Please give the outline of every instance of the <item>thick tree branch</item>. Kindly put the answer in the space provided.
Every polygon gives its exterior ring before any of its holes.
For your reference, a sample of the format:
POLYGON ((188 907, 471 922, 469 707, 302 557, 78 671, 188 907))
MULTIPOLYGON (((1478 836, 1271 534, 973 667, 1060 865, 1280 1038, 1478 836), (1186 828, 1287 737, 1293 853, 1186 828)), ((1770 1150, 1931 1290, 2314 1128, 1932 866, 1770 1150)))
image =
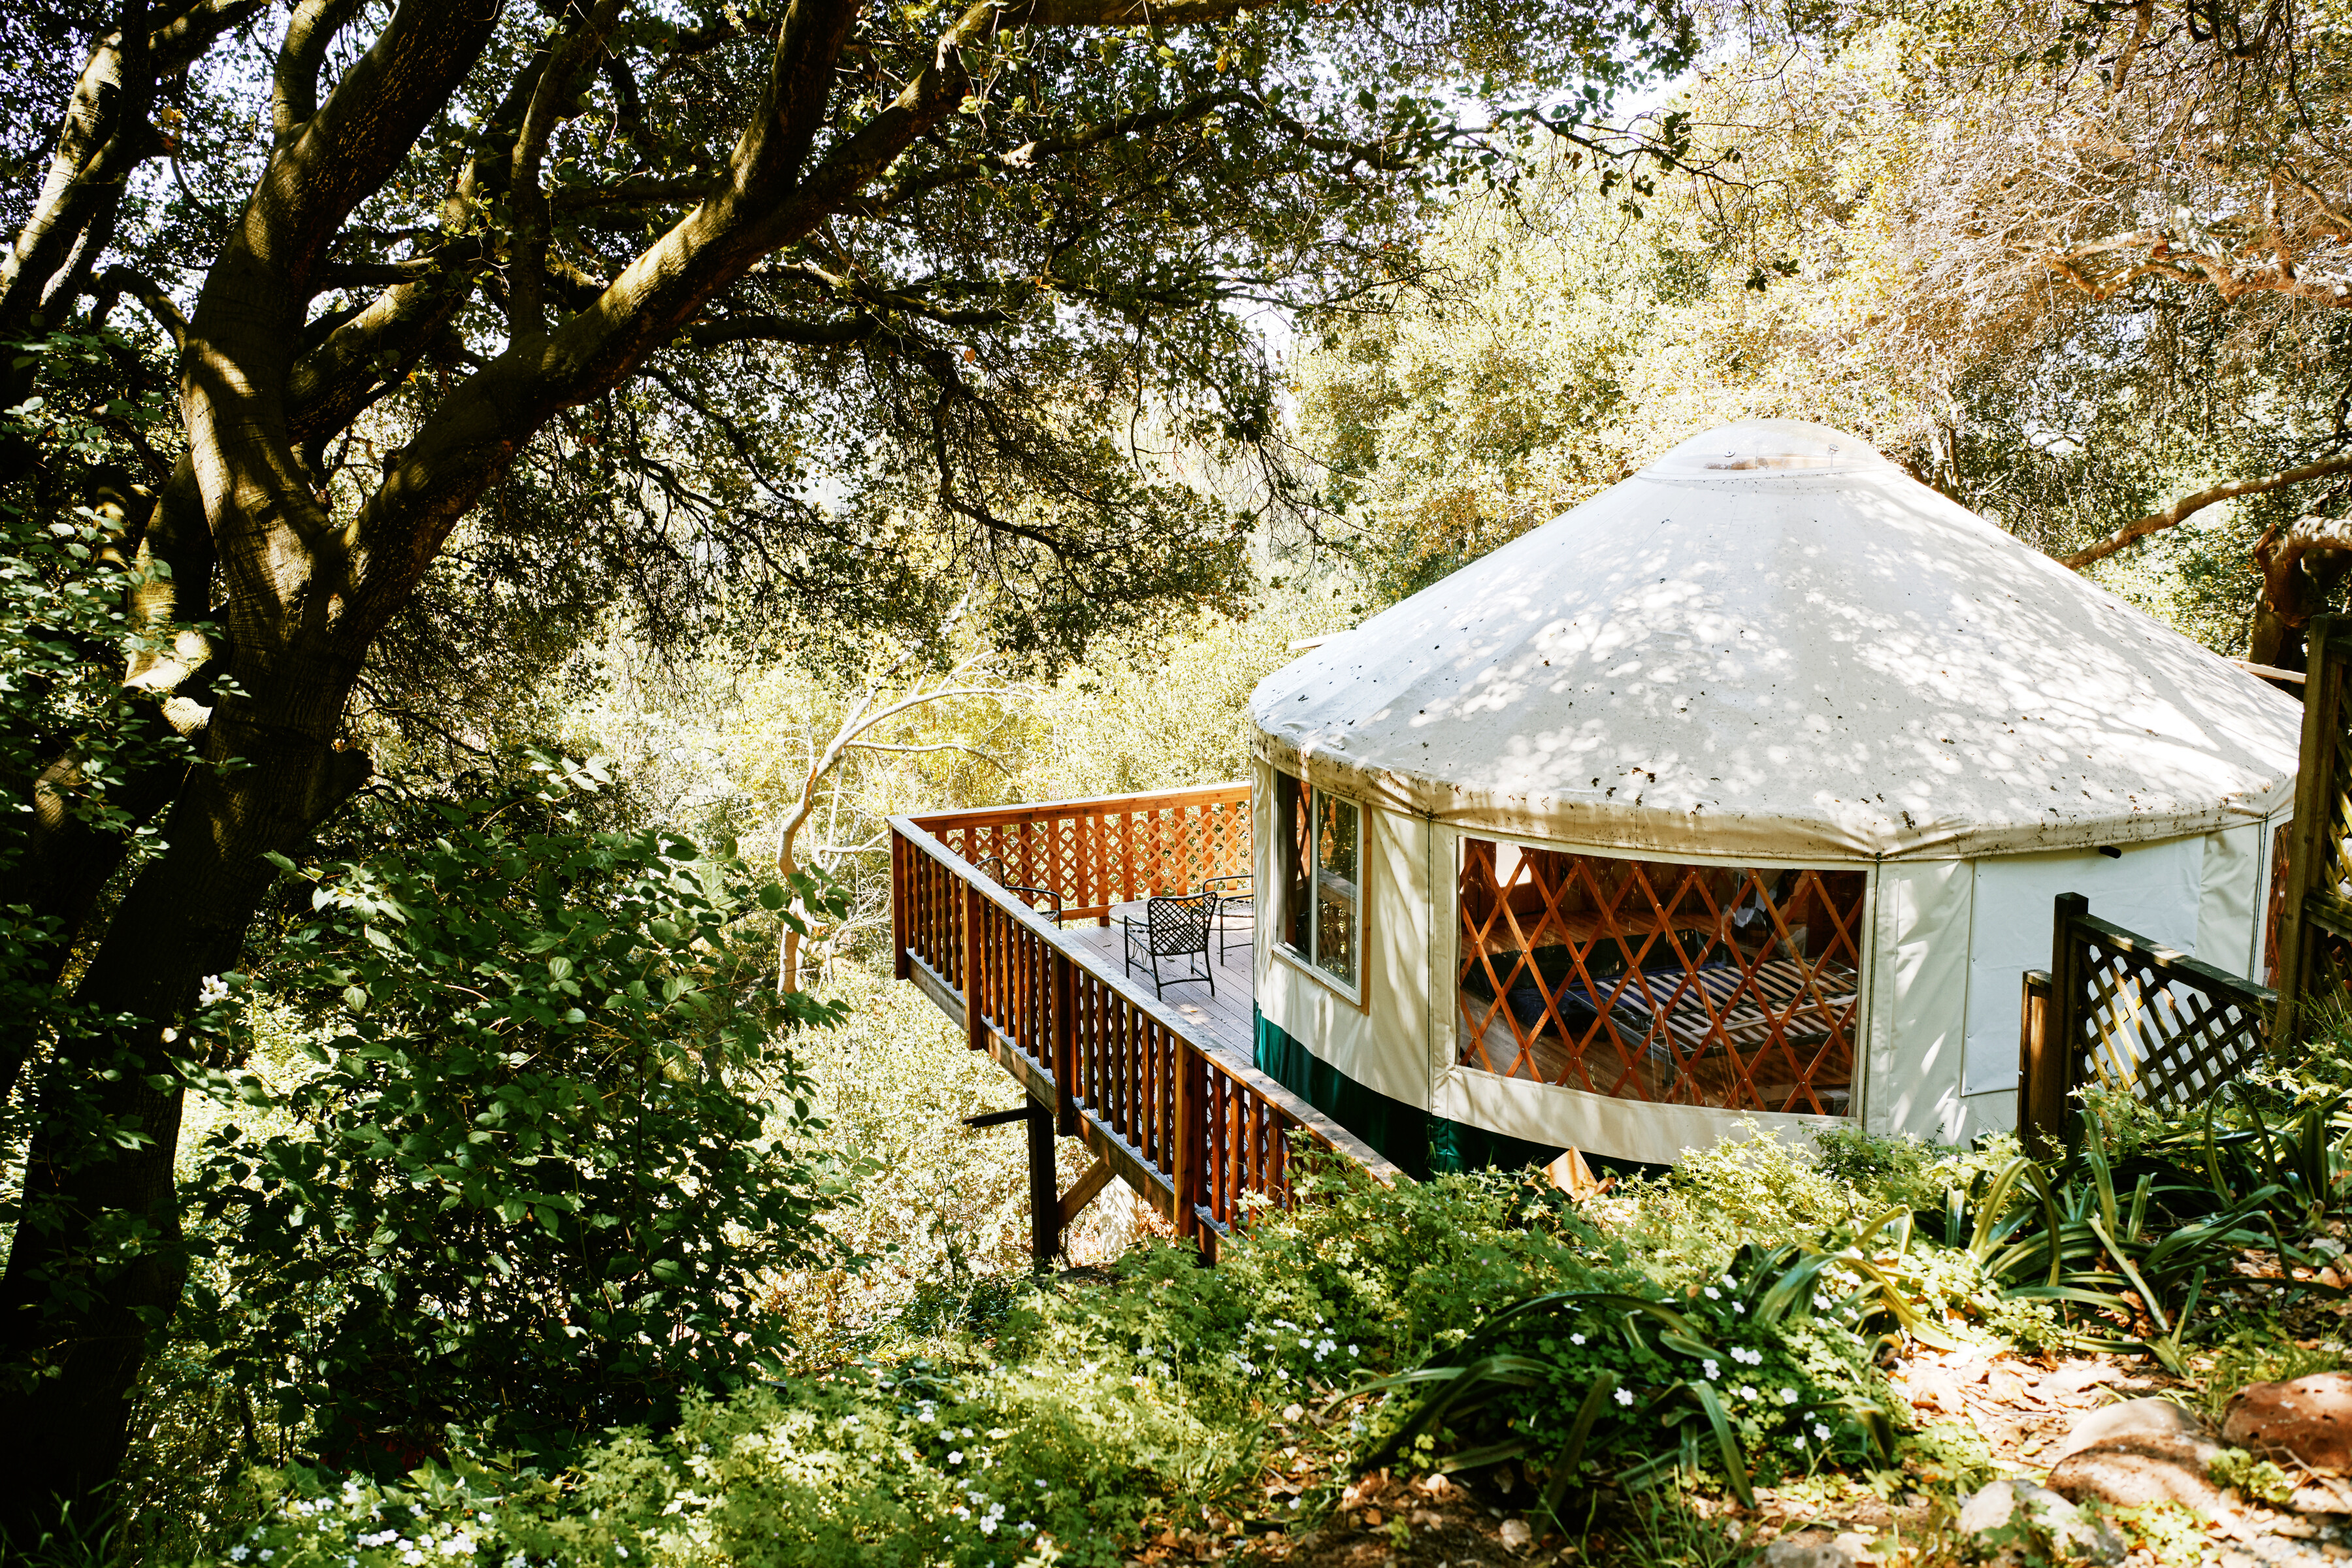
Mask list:
POLYGON ((2262 477, 2232 481, 2183 497, 2168 508, 2129 522, 2083 551, 2060 558, 2061 563, 2077 571, 2101 561, 2213 505, 2240 497, 2264 493, 2293 485, 2352 471, 2352 454, 2346 454, 2262 477))
POLYGON ((300 0, 290 16, 277 60, 272 81, 273 145, 283 149, 317 112, 318 79, 332 39, 357 16, 366 0, 300 0))
POLYGON ((135 269, 123 266, 110 267, 99 281, 100 310, 97 313, 103 316, 105 304, 112 298, 126 295, 137 300, 179 348, 185 345, 189 325, 176 305, 160 287, 135 269))
POLYGON ((546 332, 545 264, 551 228, 548 203, 541 180, 541 168, 553 128, 577 110, 573 86, 582 70, 602 49, 618 17, 618 0, 597 0, 593 12, 547 44, 542 66, 511 155, 509 187, 513 223, 507 289, 509 333, 516 338, 535 338, 546 332))

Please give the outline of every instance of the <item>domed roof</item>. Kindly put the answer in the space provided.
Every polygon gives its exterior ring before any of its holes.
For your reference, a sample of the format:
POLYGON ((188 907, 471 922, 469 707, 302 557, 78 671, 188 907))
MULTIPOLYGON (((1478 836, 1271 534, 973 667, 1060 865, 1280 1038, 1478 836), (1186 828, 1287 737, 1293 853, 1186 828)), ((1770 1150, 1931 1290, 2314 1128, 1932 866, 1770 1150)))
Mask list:
POLYGON ((1251 703, 1262 758, 1383 806, 1524 837, 1647 852, 1838 858, 2010 853, 2170 837, 2255 818, 2290 805, 2300 730, 2299 704, 1910 478, 1860 439, 1818 424, 1754 419, 1685 441, 1629 479, 1339 636, 1261 682, 1251 703))

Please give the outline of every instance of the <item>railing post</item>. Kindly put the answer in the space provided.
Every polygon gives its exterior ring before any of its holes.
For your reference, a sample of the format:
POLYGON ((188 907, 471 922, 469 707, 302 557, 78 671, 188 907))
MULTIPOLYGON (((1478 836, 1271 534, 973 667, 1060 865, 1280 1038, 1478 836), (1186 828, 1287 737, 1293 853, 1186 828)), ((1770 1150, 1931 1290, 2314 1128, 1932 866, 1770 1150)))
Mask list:
POLYGON ((2027 1153, 2038 1158, 2054 1158, 2063 1149, 2064 1089, 2063 1082, 2064 1054, 2054 1047, 2049 1026, 2053 982, 2050 972, 2032 970, 2023 974, 2021 1018, 2021 1059, 2019 1087, 2019 1135, 2027 1153))
POLYGON ((2074 922, 2088 913, 2088 898, 2071 892, 2058 895, 2053 901, 2053 955, 2049 973, 2051 994, 2044 1016, 2045 1050, 2053 1059, 2037 1083, 2037 1114, 2044 1118, 2053 1150, 2062 1152, 2073 1146, 2074 1116, 2071 1104, 2084 1014, 2083 941, 2074 922))
POLYGON ((961 905, 963 933, 963 988, 969 1047, 977 1051, 987 1048, 987 1026, 982 1001, 982 925, 983 900, 977 887, 958 878, 962 892, 961 905))
POLYGON ((1057 946, 1051 949, 1051 1066, 1055 1089, 1055 1121, 1058 1131, 1065 1136, 1080 1136, 1082 1130, 1075 1098, 1077 1079, 1076 970, 1067 954, 1057 946))
POLYGON ((1175 1097, 1171 1181, 1174 1192, 1175 1225, 1179 1237, 1195 1237, 1205 1247, 1212 1244, 1199 1218, 1204 1145, 1206 1086, 1200 1054, 1188 1041, 1175 1039, 1174 1084, 1175 1097))

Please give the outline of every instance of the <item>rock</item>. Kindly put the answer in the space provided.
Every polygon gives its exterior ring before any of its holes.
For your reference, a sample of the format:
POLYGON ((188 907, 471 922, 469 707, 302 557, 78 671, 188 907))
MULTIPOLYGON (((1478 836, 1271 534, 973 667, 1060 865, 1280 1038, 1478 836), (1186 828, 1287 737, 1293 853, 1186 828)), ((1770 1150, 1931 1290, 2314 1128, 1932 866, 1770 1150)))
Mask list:
POLYGON ((2226 1494, 2208 1479, 2208 1467, 2222 1447, 2200 1434, 2177 1433, 2167 1435, 2126 1435, 2111 1437, 2073 1453, 2052 1468, 2046 1480, 2050 1489, 2076 1502, 2095 1498, 2114 1506, 2134 1508, 2162 1502, 2177 1502, 2207 1518, 2227 1505, 2226 1494))
POLYGON ((1853 1568, 1855 1560, 1838 1541, 1775 1540, 1767 1547, 1759 1562, 1760 1568, 1853 1568))
POLYGON ((2154 1397, 2122 1402, 2093 1411, 2074 1420, 2066 1436, 2048 1458, 2053 1466, 2073 1454, 2110 1439, 2124 1437, 2202 1436, 2201 1425, 2186 1409, 2169 1400, 2154 1397))
POLYGON ((2328 1372, 2287 1382, 2251 1384, 2233 1396, 2225 1416, 2224 1440, 2265 1457, 2289 1456, 2317 1470, 2352 1471, 2352 1373, 2328 1372))
MULTIPOLYGON (((1981 1538, 2021 1525, 2036 1539, 2031 1543, 2014 1539, 1985 1542, 1990 1546, 2047 1545, 2052 1555, 2106 1564, 2121 1562, 2124 1545, 2105 1522, 2087 1516, 2071 1501, 2050 1489, 2025 1482, 2002 1480, 1994 1482, 1965 1500, 1956 1521, 1960 1531, 1981 1538)), ((2017 1554, 2022 1559, 2041 1556, 2039 1550, 2017 1554)))
POLYGON ((1510 1519, 1503 1521, 1498 1530, 1498 1539, 1507 1549, 1516 1552, 1526 1548, 1533 1539, 1531 1528, 1521 1519, 1510 1519))

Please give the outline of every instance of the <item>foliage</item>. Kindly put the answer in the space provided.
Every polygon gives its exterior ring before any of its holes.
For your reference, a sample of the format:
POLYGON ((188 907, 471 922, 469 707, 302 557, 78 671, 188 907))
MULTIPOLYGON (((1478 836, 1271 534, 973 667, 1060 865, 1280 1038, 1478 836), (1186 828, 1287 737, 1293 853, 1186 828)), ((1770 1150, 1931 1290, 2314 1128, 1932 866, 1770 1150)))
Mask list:
POLYGON ((1813 1465, 1892 1458, 1896 1407, 1870 1367, 1869 1321, 1899 1310, 1861 1256, 1788 1244, 1769 1248, 1749 1245, 1734 1258, 1730 1270, 1672 1303, 1619 1292, 1566 1292, 1531 1298, 1494 1315, 1441 1366, 1425 1366, 1392 1380, 1394 1385, 1437 1384, 1411 1416, 1364 1458, 1368 1469, 1408 1451, 1451 1422, 1478 1438, 1450 1455, 1450 1465, 1467 1468, 1535 1453, 1549 1470, 1543 1505, 1555 1515, 1589 1460, 1615 1470, 1620 1485, 1639 1486, 1706 1464, 1752 1505, 1751 1473, 1760 1468, 1769 1479, 1813 1465))
POLYGON ((628 1421, 666 1418, 689 1389, 730 1387, 774 1364, 784 1344, 762 1281, 824 1254, 818 1217, 839 1182, 806 1155, 810 1084, 781 1037, 789 1029, 838 1020, 841 1009, 770 990, 746 916, 781 912, 786 895, 669 833, 584 831, 567 819, 567 799, 591 776, 549 765, 542 788, 507 802, 441 805, 440 836, 360 862, 309 868, 313 913, 272 958, 260 978, 311 1012, 306 1071, 279 1085, 253 1071, 216 1074, 210 1089, 291 1125, 253 1133, 232 1121, 210 1135, 194 1186, 218 1272, 197 1303, 224 1359, 292 1426, 309 1415, 324 1452, 370 1463, 432 1450, 448 1422, 505 1445, 541 1446, 628 1421), (767 1125, 773 1104, 798 1139, 781 1141, 767 1125))
POLYGON ((2241 1321, 2192 1363, 2200 1381, 2203 1415, 2218 1429, 2226 1416, 2228 1404, 2238 1391, 2253 1383, 2290 1381, 2316 1373, 2352 1369, 2352 1358, 2340 1341, 2306 1343, 2287 1331, 2273 1313, 2241 1321))

